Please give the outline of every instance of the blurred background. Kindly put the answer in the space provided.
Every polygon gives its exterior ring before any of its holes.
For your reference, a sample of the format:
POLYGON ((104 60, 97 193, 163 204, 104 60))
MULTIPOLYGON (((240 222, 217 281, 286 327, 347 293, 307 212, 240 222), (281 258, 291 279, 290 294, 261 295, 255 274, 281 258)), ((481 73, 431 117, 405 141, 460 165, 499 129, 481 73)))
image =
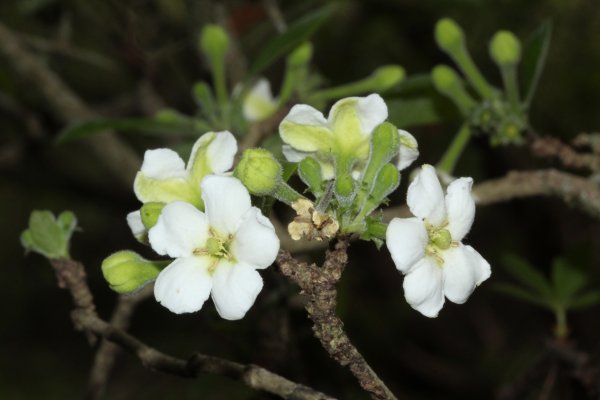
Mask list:
MULTIPOLYGON (((98 161, 106 152, 113 156, 109 139, 83 140, 57 144, 55 138, 68 125, 92 115, 112 117, 148 116, 167 107, 192 116, 198 109, 190 90, 195 82, 210 79, 208 68, 197 47, 199 29, 208 22, 226 23, 237 36, 237 48, 249 61, 276 31, 261 1, 226 1, 223 8, 205 0, 5 0, 0 3, 0 40, 5 48, 17 45, 52 70, 82 103, 73 106, 59 89, 54 96, 44 95, 31 70, 18 70, 5 49, 0 56, 0 252, 2 263, 0 302, 0 399, 62 399, 83 397, 94 352, 81 333, 74 331, 69 316, 71 301, 68 294, 58 289, 46 260, 37 255, 25 256, 18 239, 32 209, 74 210, 81 228, 72 241, 71 255, 85 264, 101 317, 108 318, 117 298, 103 280, 99 264, 109 254, 125 247, 150 255, 130 234, 124 215, 139 207, 132 190, 133 172, 126 169, 128 161, 117 154, 114 169, 98 161)), ((350 264, 340 284, 339 313, 352 340, 388 386, 402 398, 429 399, 493 398, 504 384, 514 381, 536 362, 552 334, 554 323, 552 314, 494 291, 494 284, 511 280, 499 261, 508 253, 517 254, 545 274, 556 257, 562 257, 586 273, 590 287, 598 286, 600 275, 599 222, 555 199, 533 198, 480 208, 468 240, 492 265, 492 278, 481 286, 464 306, 447 304, 437 319, 427 319, 409 307, 404 300, 401 278, 385 249, 377 250, 370 242, 354 243, 350 251, 350 264)), ((331 86, 357 80, 384 64, 401 64, 409 76, 429 72, 434 65, 450 60, 436 47, 432 31, 438 18, 452 17, 464 28, 472 56, 493 84, 501 85, 499 73, 488 56, 488 41, 497 30, 508 29, 524 40, 547 19, 553 20, 553 35, 547 65, 529 115, 537 132, 569 140, 579 133, 600 129, 600 9, 594 0, 417 0, 300 2, 279 1, 285 21, 291 22, 329 2, 337 5, 332 16, 313 37, 314 52, 312 68, 331 86)), ((236 323, 221 320, 209 302, 199 314, 175 316, 151 299, 142 304, 132 321, 131 332, 153 346, 184 359, 194 351, 259 365, 342 399, 367 399, 349 372, 335 364, 322 349, 298 300, 296 288, 272 268, 263 274, 267 285, 245 319, 236 323)), ((120 355, 105 397, 111 399, 269 399, 225 378, 205 375, 190 381, 147 370, 127 354, 120 355)), ((453 104, 438 96, 432 104, 434 117, 412 122, 401 109, 411 94, 392 90, 384 96, 390 100, 391 121, 415 134, 422 153, 417 163, 436 163, 461 123, 453 104)), ((548 160, 532 159, 527 149, 512 146, 491 148, 485 138, 475 138, 459 163, 455 174, 473 176, 477 182, 505 175, 508 170, 552 167, 548 160)), ((600 348, 598 306, 569 314, 570 333, 580 349, 593 357, 600 348)), ((155 136, 128 132, 117 136, 140 158, 146 148, 180 146, 182 138, 172 135, 155 136)), ((559 374, 548 398, 565 399, 588 398, 580 384, 567 374, 559 374)), ((265 72, 276 88, 284 70, 280 61, 265 72)), ((404 203, 406 181, 392 199, 393 204, 404 203)), ((300 257, 319 260, 322 256, 317 251, 300 257)))

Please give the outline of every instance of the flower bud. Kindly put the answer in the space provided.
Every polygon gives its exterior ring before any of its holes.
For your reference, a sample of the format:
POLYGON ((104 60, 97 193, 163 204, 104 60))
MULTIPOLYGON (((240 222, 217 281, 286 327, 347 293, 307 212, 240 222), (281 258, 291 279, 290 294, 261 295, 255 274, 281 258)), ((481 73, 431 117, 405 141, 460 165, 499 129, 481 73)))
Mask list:
POLYGON ((405 71, 401 66, 395 65, 387 65, 379 68, 374 71, 371 77, 373 84, 373 91, 379 92, 384 91, 394 86, 403 80, 405 76, 405 71))
POLYGON ((265 195, 273 193, 278 187, 281 180, 282 168, 280 164, 270 152, 264 149, 249 149, 244 151, 241 159, 234 171, 234 176, 240 180, 252 194, 259 195, 265 195))
POLYGON ((458 75, 455 70, 445 65, 438 65, 433 69, 431 74, 433 82, 437 90, 445 94, 451 93, 456 89, 457 85, 461 85, 461 81, 458 75))
POLYGON ((143 205, 140 210, 141 217, 143 225, 147 229, 151 229, 156 223, 161 213, 161 212, 165 205, 165 203, 159 202, 148 202, 143 205))
POLYGON ((464 45, 464 35, 462 30, 458 24, 453 20, 449 18, 443 18, 437 22, 435 29, 435 40, 440 48, 448 52, 454 52, 464 45))
POLYGON ((312 57, 313 53, 313 45, 309 42, 305 42, 299 46, 288 55, 287 60, 288 64, 293 67, 297 67, 308 64, 308 63, 312 57))
POLYGON ((521 57, 521 47, 519 39, 511 32, 507 31, 498 31, 493 37, 490 43, 489 52, 490 50, 490 55, 495 62, 500 65, 513 65, 519 62, 521 57))
POLYGON ((101 269, 104 277, 111 289, 121 294, 125 294, 132 293, 156 279, 162 268, 164 263, 154 263, 143 258, 133 251, 119 251, 106 258, 102 263, 101 269))
POLYGON ((225 30, 218 25, 210 24, 204 27, 201 34, 200 45, 202 51, 212 59, 215 60, 223 58, 226 51, 229 46, 229 39, 225 30))
POLYGON ((384 200, 386 196, 393 192, 398 186, 400 181, 400 174, 397 168, 392 164, 387 164, 382 167, 377 176, 371 195, 372 201, 380 204, 384 200))
POLYGON ((374 161, 380 163, 380 165, 386 163, 398 154, 401 143, 397 127, 388 122, 383 122, 382 124, 378 125, 372 133, 371 144, 371 153, 370 162, 374 161))
POLYGON ((323 180, 321 172, 321 166, 314 158, 309 156, 300 161, 298 165, 298 174, 304 183, 308 186, 310 191, 316 196, 314 197, 320 197, 323 191, 322 186, 323 180))

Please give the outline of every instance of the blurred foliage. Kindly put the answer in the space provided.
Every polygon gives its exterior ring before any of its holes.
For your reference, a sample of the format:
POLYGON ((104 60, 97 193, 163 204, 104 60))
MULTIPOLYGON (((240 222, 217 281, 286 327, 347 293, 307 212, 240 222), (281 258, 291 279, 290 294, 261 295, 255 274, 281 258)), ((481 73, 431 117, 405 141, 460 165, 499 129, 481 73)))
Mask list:
MULTIPOLYGON (((27 77, 17 75, 4 58, 0 64, 0 208, 4 224, 0 236, 4 272, 0 311, 5 318, 0 333, 0 398, 81 398, 93 354, 81 333, 74 331, 68 316, 70 298, 57 290, 54 278, 40 256, 24 257, 18 240, 32 209, 73 210, 84 230, 72 240, 71 256, 85 262, 101 316, 108 318, 116 299, 102 278, 101 260, 124 245, 151 257, 130 235, 124 215, 138 206, 131 191, 122 191, 77 141, 54 145, 64 127, 27 77)), ((547 63, 528 116, 536 131, 569 140, 580 132, 600 128, 600 49, 594 39, 600 37, 600 15, 594 2, 579 0, 436 0, 424 2, 404 0, 328 1, 336 5, 335 12, 314 36, 313 80, 330 87, 357 81, 384 64, 402 64, 408 79, 386 95, 393 124, 410 129, 421 145, 420 163, 436 163, 462 121, 459 112, 449 100, 436 92, 427 76, 434 65, 451 62, 436 46, 432 31, 437 20, 448 15, 465 28, 470 53, 493 85, 501 87, 501 78, 488 54, 488 40, 499 29, 508 29, 523 39, 549 18, 553 23, 553 35, 547 63)), ((124 125, 119 130, 170 135, 120 135, 141 154, 145 148, 163 146, 187 148, 198 127, 186 119, 199 111, 192 90, 197 81, 211 82, 210 65, 198 50, 198 34, 205 23, 226 22, 237 37, 236 48, 249 60, 257 60, 276 32, 260 2, 228 0, 226 13, 209 1, 173 0, 7 0, 0 2, 0 21, 19 34, 19 39, 104 118, 89 126, 82 122, 77 129, 103 129, 115 120, 124 125), (184 120, 167 119, 148 129, 147 120, 168 107, 184 120)), ((408 398, 490 398, 498 386, 516 377, 532 363, 556 321, 519 301, 499 295, 484 284, 464 306, 449 305, 436 320, 425 319, 409 308, 402 294, 402 280, 385 251, 378 252, 371 244, 353 244, 348 268, 341 283, 339 311, 351 338, 393 390, 408 398)), ((171 315, 152 300, 143 305, 133 321, 132 331, 150 344, 182 357, 195 350, 261 365, 342 398, 365 398, 349 374, 329 359, 313 336, 303 310, 288 298, 298 290, 268 269, 265 290, 245 320, 234 323, 221 320, 210 305, 197 315, 171 315)), ((498 260, 509 251, 535 265, 546 286, 565 281, 563 267, 554 267, 554 281, 548 279, 553 259, 566 256, 571 266, 599 266, 598 225, 555 200, 532 199, 480 209, 468 241, 490 260, 498 260)), ((168 398, 243 399, 266 398, 237 383, 209 375, 192 382, 150 372, 129 356, 121 356, 106 398, 168 398)), ((455 173, 473 175, 476 181, 501 175, 512 168, 534 168, 547 162, 532 161, 524 150, 513 147, 491 150, 487 143, 476 138, 465 153, 455 173)), ((595 308, 569 314, 569 329, 584 349, 596 346, 600 325, 595 308)), ((288 24, 318 9, 324 2, 280 2, 288 24)), ((263 63, 270 82, 281 82, 285 71, 282 60, 263 63)), ((509 281, 511 274, 492 261, 494 282, 509 281)), ((598 286, 599 268, 585 268, 588 287, 598 286)), ((231 77, 249 66, 241 63, 226 63, 231 77)), ((391 198, 393 203, 402 202, 403 188, 391 198)), ((575 389, 569 392, 573 399, 582 394, 575 389)))

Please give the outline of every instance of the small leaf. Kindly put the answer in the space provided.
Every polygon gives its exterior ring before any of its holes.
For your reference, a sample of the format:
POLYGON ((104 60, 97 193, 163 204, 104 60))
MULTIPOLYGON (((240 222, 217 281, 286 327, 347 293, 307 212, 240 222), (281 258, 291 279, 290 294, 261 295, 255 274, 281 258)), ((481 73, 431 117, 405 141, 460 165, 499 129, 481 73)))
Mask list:
POLYGON ((600 303, 600 291, 589 291, 575 297, 575 298, 571 300, 568 306, 569 310, 576 310, 589 307, 596 305, 600 303))
POLYGON ((29 221, 29 227, 21 235, 21 243, 27 251, 33 251, 52 259, 69 257, 68 250, 70 237, 76 225, 76 218, 72 212, 63 212, 58 221, 51 212, 35 210, 31 213, 29 221))
POLYGON ((554 260, 551 273, 553 284, 557 298, 561 303, 566 305, 570 303, 570 299, 586 285, 586 278, 584 274, 572 266, 564 259, 559 258, 554 260))
POLYGON ((543 274, 542 274, 533 267, 524 259, 515 255, 511 254, 503 256, 503 264, 507 272, 518 281, 527 286, 541 295, 548 299, 552 299, 554 295, 550 284, 543 274))
POLYGON ((543 298, 536 294, 514 285, 508 284, 494 284, 494 289, 499 292, 535 305, 550 309, 552 309, 551 304, 543 298))
POLYGON ((274 62, 281 57, 291 52, 301 44, 309 39, 331 16, 333 11, 333 7, 328 5, 300 19, 295 23, 284 33, 274 38, 265 44, 260 53, 258 54, 249 70, 249 75, 253 77, 257 75, 274 62))
POLYGON ((523 92, 525 95, 525 104, 529 105, 537 87, 546 61, 551 38, 552 24, 551 20, 546 20, 532 35, 525 43, 522 60, 522 72, 523 92))
POLYGON ((58 217, 57 221, 66 238, 70 239, 71 236, 77 225, 77 219, 74 213, 70 211, 63 211, 58 217))
POLYGON ((84 138, 89 136, 106 132, 110 130, 129 132, 133 131, 148 135, 176 135, 195 138, 204 133, 211 130, 209 125, 204 121, 181 116, 179 119, 149 118, 103 118, 79 122, 67 128, 60 133, 57 139, 59 143, 70 140, 84 138))

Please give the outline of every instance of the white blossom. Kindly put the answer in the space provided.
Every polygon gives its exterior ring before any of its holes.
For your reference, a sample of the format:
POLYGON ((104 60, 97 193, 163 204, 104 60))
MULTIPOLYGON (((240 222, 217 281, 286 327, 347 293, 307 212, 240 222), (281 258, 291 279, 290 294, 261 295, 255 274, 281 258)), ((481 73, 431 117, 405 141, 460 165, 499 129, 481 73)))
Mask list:
MULTIPOLYGON (((370 138, 373 130, 388 118, 388 109, 383 99, 377 93, 364 97, 349 97, 340 100, 333 105, 327 118, 319 111, 308 105, 300 104, 294 106, 282 121, 279 127, 280 135, 284 143, 283 152, 287 160, 291 162, 298 162, 310 155, 315 157, 320 164, 324 179, 334 179, 334 156, 350 157, 357 161, 352 172, 354 177, 359 177, 364 164, 368 160, 370 138)), ((399 170, 406 168, 416 159, 419 153, 416 140, 411 134, 403 130, 398 130, 401 143, 400 153, 395 161, 399 170)))
POLYGON ((460 242, 470 230, 475 214, 475 205, 471 194, 472 178, 458 178, 449 185, 445 197, 434 167, 425 164, 408 188, 407 201, 410 210, 415 217, 411 218, 394 218, 387 228, 386 243, 397 269, 406 275, 403 283, 405 298, 412 307, 428 317, 436 317, 443 306, 445 299, 458 304, 464 303, 477 286, 490 277, 491 271, 489 263, 473 248, 460 242))
POLYGON ((272 115, 277 110, 278 102, 273 96, 269 81, 264 78, 260 78, 256 83, 249 91, 243 101, 242 109, 244 117, 247 121, 253 122, 265 120, 272 115))
POLYGON ((279 249, 279 241, 269 220, 262 215, 259 209, 251 206, 249 193, 239 180, 233 177, 209 176, 202 181, 202 195, 206 209, 202 212, 188 202, 176 201, 165 206, 155 226, 149 230, 149 243, 158 254, 169 256, 176 259, 160 273, 155 283, 154 292, 157 301, 174 313, 190 313, 200 310, 210 294, 220 316, 225 319, 234 320, 242 318, 253 304, 263 285, 262 279, 256 270, 266 268, 274 262, 279 249))

